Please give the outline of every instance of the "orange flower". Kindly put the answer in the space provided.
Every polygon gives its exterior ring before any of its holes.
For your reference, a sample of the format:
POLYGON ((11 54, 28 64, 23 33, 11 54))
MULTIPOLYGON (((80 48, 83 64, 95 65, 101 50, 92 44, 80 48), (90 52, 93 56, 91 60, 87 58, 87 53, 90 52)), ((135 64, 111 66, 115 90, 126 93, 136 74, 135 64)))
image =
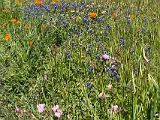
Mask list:
POLYGON ((38 5, 42 5, 43 4, 42 0, 35 0, 35 4, 38 5))
POLYGON ((112 13, 112 17, 115 18, 117 17, 117 12, 113 11, 112 13))
POLYGON ((94 19, 95 18, 97 17, 97 13, 93 12, 90 12, 89 14, 90 18, 94 19))
POLYGON ((8 32, 5 36, 5 40, 8 41, 10 41, 11 40, 11 36, 8 32))
POLYGON ((15 23, 17 22, 17 19, 14 18, 10 20, 10 22, 15 23))
POLYGON ((28 43, 30 48, 32 48, 33 45, 33 41, 30 40, 29 43, 28 43))

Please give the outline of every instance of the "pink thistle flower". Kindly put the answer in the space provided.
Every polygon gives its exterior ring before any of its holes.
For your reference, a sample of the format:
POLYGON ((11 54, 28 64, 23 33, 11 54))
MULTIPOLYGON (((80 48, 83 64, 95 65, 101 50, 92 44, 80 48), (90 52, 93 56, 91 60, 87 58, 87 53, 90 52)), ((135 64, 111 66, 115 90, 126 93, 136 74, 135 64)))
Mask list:
POLYGON ((99 98, 106 98, 106 96, 104 92, 102 92, 99 94, 99 98))
POLYGON ((118 112, 118 105, 112 105, 112 114, 117 114, 118 112))
POLYGON ((45 108, 45 104, 38 104, 37 107, 39 113, 40 113, 44 112, 45 108))
POLYGON ((103 55, 102 56, 102 60, 109 60, 110 58, 110 56, 106 54, 105 54, 103 55))
POLYGON ((110 91, 111 91, 113 86, 111 85, 113 84, 110 84, 107 86, 110 91))

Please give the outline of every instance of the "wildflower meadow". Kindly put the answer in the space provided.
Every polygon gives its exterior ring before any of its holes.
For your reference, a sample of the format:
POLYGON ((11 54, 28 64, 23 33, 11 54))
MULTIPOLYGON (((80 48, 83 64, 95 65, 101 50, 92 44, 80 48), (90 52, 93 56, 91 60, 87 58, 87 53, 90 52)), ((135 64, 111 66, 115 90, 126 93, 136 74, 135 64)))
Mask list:
POLYGON ((0 0, 0 120, 160 120, 160 0, 70 0, 0 0))

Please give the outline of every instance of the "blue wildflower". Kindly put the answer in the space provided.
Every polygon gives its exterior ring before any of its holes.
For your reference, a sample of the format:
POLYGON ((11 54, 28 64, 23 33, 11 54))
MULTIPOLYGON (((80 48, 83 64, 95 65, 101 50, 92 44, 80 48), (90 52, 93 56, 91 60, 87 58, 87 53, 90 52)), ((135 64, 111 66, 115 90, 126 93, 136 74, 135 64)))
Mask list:
POLYGON ((88 69, 88 73, 91 74, 93 70, 92 66, 89 66, 88 69))
POLYGON ((97 61, 98 60, 100 60, 100 55, 98 53, 96 56, 97 61))
POLYGON ((111 67, 108 67, 107 69, 110 75, 111 75, 117 79, 118 79, 119 76, 117 71, 111 67))
POLYGON ((121 46, 124 46, 125 45, 125 41, 123 37, 120 37, 120 38, 119 42, 121 46))
POLYGON ((54 4, 53 7, 55 11, 59 6, 57 5, 59 4, 54 4))
POLYGON ((107 30, 111 30, 112 28, 108 23, 106 27, 107 30))
POLYGON ((91 82, 88 82, 87 81, 86 86, 88 89, 91 88, 92 84, 91 86, 91 82))

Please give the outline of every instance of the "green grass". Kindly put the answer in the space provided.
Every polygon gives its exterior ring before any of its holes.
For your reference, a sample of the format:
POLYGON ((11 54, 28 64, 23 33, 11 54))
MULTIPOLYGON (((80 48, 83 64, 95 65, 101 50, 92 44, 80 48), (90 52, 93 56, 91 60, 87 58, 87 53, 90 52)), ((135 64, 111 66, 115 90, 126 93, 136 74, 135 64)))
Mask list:
POLYGON ((0 119, 9 120, 52 120, 57 119, 51 111, 51 108, 55 105, 59 105, 63 112, 62 116, 58 119, 66 120, 68 114, 72 120, 159 120, 160 118, 160 61, 159 55, 160 51, 160 17, 159 0, 133 0, 120 0, 115 2, 105 1, 95 3, 91 9, 86 5, 82 6, 82 11, 78 12, 79 7, 73 8, 69 7, 61 7, 61 2, 57 10, 53 10, 53 5, 49 4, 50 12, 33 10, 30 10, 30 13, 23 11, 29 4, 33 5, 34 3, 26 1, 21 6, 17 6, 12 0, 9 4, 5 3, 9 1, 2 0, 0 8, 0 84, 0 119), (113 72, 107 70, 114 62, 118 63, 117 73, 118 71, 118 79, 113 74, 113 72), (95 11, 98 17, 94 20, 90 18, 84 21, 84 14, 95 11), (116 60, 110 60, 104 61, 95 57, 97 56, 101 57, 105 52, 116 60), (37 104, 45 104, 45 110, 42 114, 37 111, 37 104), (118 105, 118 114, 112 114, 112 105, 118 105), (5 37, 7 33, 11 33, 11 40, 6 42, 5 37), (101 92, 105 92, 106 98, 98 98, 101 92), (13 23, 9 21, 15 17, 20 23, 13 23), (126 17, 130 15, 133 19, 128 24, 126 17), (111 14, 115 10, 118 16, 114 19, 111 14), (106 87, 111 83, 113 87, 111 91, 106 87), (21 109, 21 113, 15 112, 16 107, 21 109), (124 37, 124 45, 122 40, 120 43, 120 37, 124 37), (30 48, 29 41, 34 42, 30 48), (102 20, 98 24, 98 19, 102 20), (106 28, 108 24, 111 28, 106 28), (93 70, 88 71, 88 67, 93 70))

